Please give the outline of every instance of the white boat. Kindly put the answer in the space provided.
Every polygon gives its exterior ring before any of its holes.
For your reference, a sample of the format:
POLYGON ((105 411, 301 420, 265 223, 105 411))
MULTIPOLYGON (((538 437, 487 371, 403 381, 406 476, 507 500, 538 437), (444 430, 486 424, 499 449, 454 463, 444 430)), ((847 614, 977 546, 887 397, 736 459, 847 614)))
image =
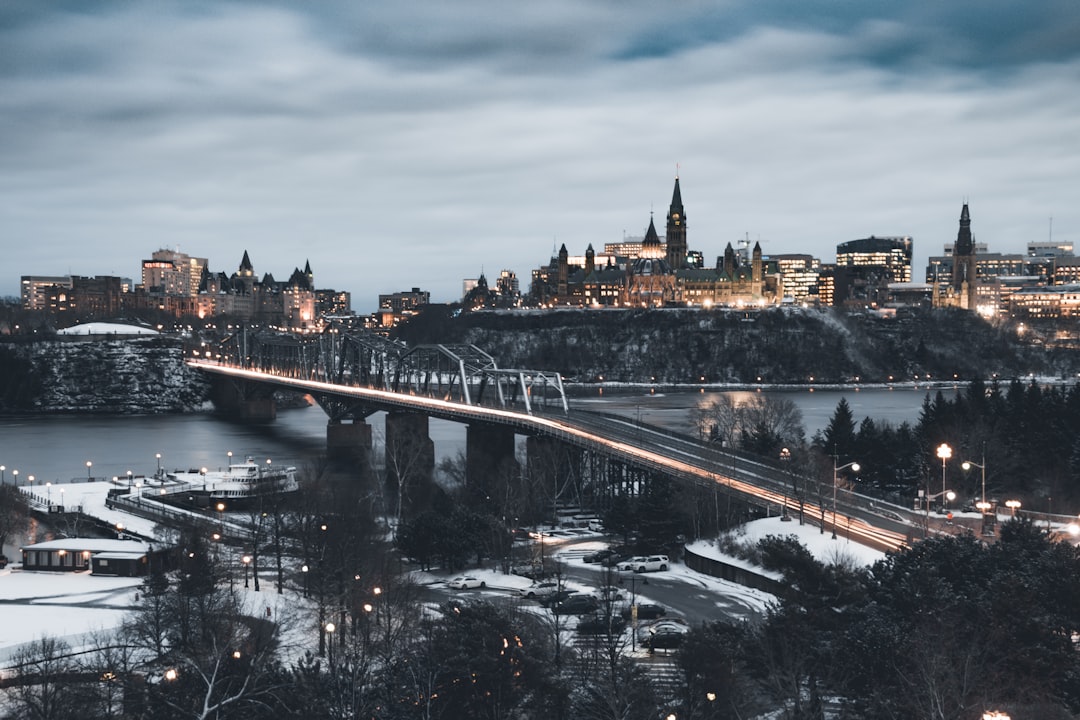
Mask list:
POLYGON ((189 493, 194 492, 207 497, 212 501, 219 500, 228 500, 235 501, 269 495, 287 494, 299 490, 295 467, 276 467, 269 463, 261 465, 249 457, 245 461, 230 464, 227 470, 200 470, 176 471, 165 474, 167 480, 183 484, 189 493))

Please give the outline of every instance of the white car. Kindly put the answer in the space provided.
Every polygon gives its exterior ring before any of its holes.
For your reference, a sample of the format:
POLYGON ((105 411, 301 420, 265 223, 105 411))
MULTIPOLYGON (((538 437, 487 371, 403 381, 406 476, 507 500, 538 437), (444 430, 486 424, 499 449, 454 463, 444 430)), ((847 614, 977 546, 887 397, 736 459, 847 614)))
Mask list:
POLYGON ((522 598, 542 598, 553 594, 559 591, 559 583, 549 581, 545 582, 535 583, 529 586, 521 588, 519 592, 522 598))
POLYGON ((447 587, 457 589, 486 588, 486 582, 473 576, 459 576, 447 581, 447 587))
POLYGON ((620 562, 618 566, 620 570, 637 572, 666 571, 669 567, 669 561, 668 556, 662 555, 652 555, 650 556, 636 556, 620 562))

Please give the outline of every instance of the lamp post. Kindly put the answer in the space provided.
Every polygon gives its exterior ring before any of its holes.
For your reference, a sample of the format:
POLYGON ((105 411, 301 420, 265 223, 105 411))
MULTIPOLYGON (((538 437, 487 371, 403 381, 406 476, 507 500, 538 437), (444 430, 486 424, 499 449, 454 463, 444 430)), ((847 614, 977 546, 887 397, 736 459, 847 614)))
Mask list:
POLYGON ((128 470, 126 471, 128 490, 129 488, 129 494, 132 487, 132 482, 133 470, 128 470))
POLYGON ((51 507, 51 482, 47 482, 46 484, 47 492, 47 502, 50 507, 51 507))
POLYGON ((161 453, 156 453, 157 474, 160 478, 162 468, 161 464, 161 460, 162 456, 161 453))
POLYGON ((244 566, 244 587, 247 588, 249 587, 248 571, 249 564, 251 563, 252 558, 249 554, 244 554, 241 559, 244 566))
POLYGON ((993 535, 993 526, 987 522, 991 505, 986 500, 986 478, 985 455, 983 453, 982 463, 977 463, 966 459, 961 466, 964 471, 970 470, 972 466, 980 468, 981 474, 981 500, 977 503, 977 507, 981 512, 983 520, 983 534, 989 535, 993 535))
POLYGON ((839 472, 850 467, 855 472, 860 471, 860 466, 858 462, 853 462, 840 466, 837 465, 838 459, 834 455, 833 491, 832 504, 832 539, 837 539, 836 525, 837 511, 837 494, 838 478, 839 472))
POLYGON ((942 460, 942 508, 943 512, 947 510, 947 504, 948 498, 946 492, 946 466, 947 460, 951 458, 952 454, 952 450, 950 446, 943 442, 936 450, 936 456, 942 460))
MULTIPOLYGON (((785 473, 789 472, 789 468, 791 457, 791 452, 786 446, 780 450, 779 459, 784 469, 785 473)), ((781 519, 784 520, 788 520, 787 503, 786 483, 784 483, 785 490, 784 493, 784 501, 781 519)))
POLYGON ((86 461, 87 473, 88 481, 92 480, 91 471, 92 465, 92 461, 87 460, 89 461, 86 461))
POLYGON ((230 450, 231 451, 227 451, 227 468, 231 467, 232 458, 234 453, 230 450))
POLYGON ((1011 516, 1015 518, 1018 510, 1021 506, 1021 502, 1018 500, 1007 500, 1005 503, 1006 507, 1010 508, 1011 512, 1011 516))
POLYGON ((18 469, 14 469, 13 472, 13 483, 16 487, 18 484, 18 477, 19 473, 18 469))
POLYGON ((327 622, 325 626, 326 633, 328 634, 328 642, 329 660, 331 671, 334 667, 334 645, 333 634, 337 628, 333 622, 327 622))
POLYGON ((4 485, 4 474, 6 470, 6 466, 2 465, 0 465, 0 485, 4 485))

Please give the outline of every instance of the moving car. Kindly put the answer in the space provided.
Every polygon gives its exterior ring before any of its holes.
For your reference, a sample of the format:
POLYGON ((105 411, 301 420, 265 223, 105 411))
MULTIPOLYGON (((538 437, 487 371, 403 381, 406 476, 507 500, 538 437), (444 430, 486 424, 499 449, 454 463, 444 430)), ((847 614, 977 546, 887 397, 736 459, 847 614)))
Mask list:
POLYGON ((459 576, 447 581, 447 587, 457 589, 465 589, 482 588, 486 587, 486 582, 473 576, 459 576))
POLYGON ((607 635, 605 634, 618 635, 626 628, 626 622, 620 615, 605 615, 601 613, 582 618, 577 625, 576 630, 579 634, 594 635, 607 635))
MULTIPOLYGON (((656 604, 649 604, 637 604, 637 616, 638 620, 650 620, 662 617, 666 614, 666 610, 663 606, 656 604)), ((623 616, 629 619, 632 615, 632 606, 629 606, 623 610, 623 616)))
POLYGON ((641 573, 651 571, 666 571, 669 566, 669 560, 667 555, 651 555, 649 556, 636 556, 620 562, 618 566, 620 570, 637 572, 641 573))

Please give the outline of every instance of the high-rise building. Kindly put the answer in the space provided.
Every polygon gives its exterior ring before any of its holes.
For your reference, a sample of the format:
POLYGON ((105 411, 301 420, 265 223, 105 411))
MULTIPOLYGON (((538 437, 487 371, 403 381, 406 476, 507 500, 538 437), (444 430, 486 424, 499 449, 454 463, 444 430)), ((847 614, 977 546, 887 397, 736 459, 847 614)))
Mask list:
POLYGON ((910 283, 913 248, 912 238, 908 236, 893 236, 881 237, 870 237, 845 242, 837 245, 834 281, 834 303, 838 305, 847 302, 863 304, 876 304, 886 301, 889 283, 910 283))

